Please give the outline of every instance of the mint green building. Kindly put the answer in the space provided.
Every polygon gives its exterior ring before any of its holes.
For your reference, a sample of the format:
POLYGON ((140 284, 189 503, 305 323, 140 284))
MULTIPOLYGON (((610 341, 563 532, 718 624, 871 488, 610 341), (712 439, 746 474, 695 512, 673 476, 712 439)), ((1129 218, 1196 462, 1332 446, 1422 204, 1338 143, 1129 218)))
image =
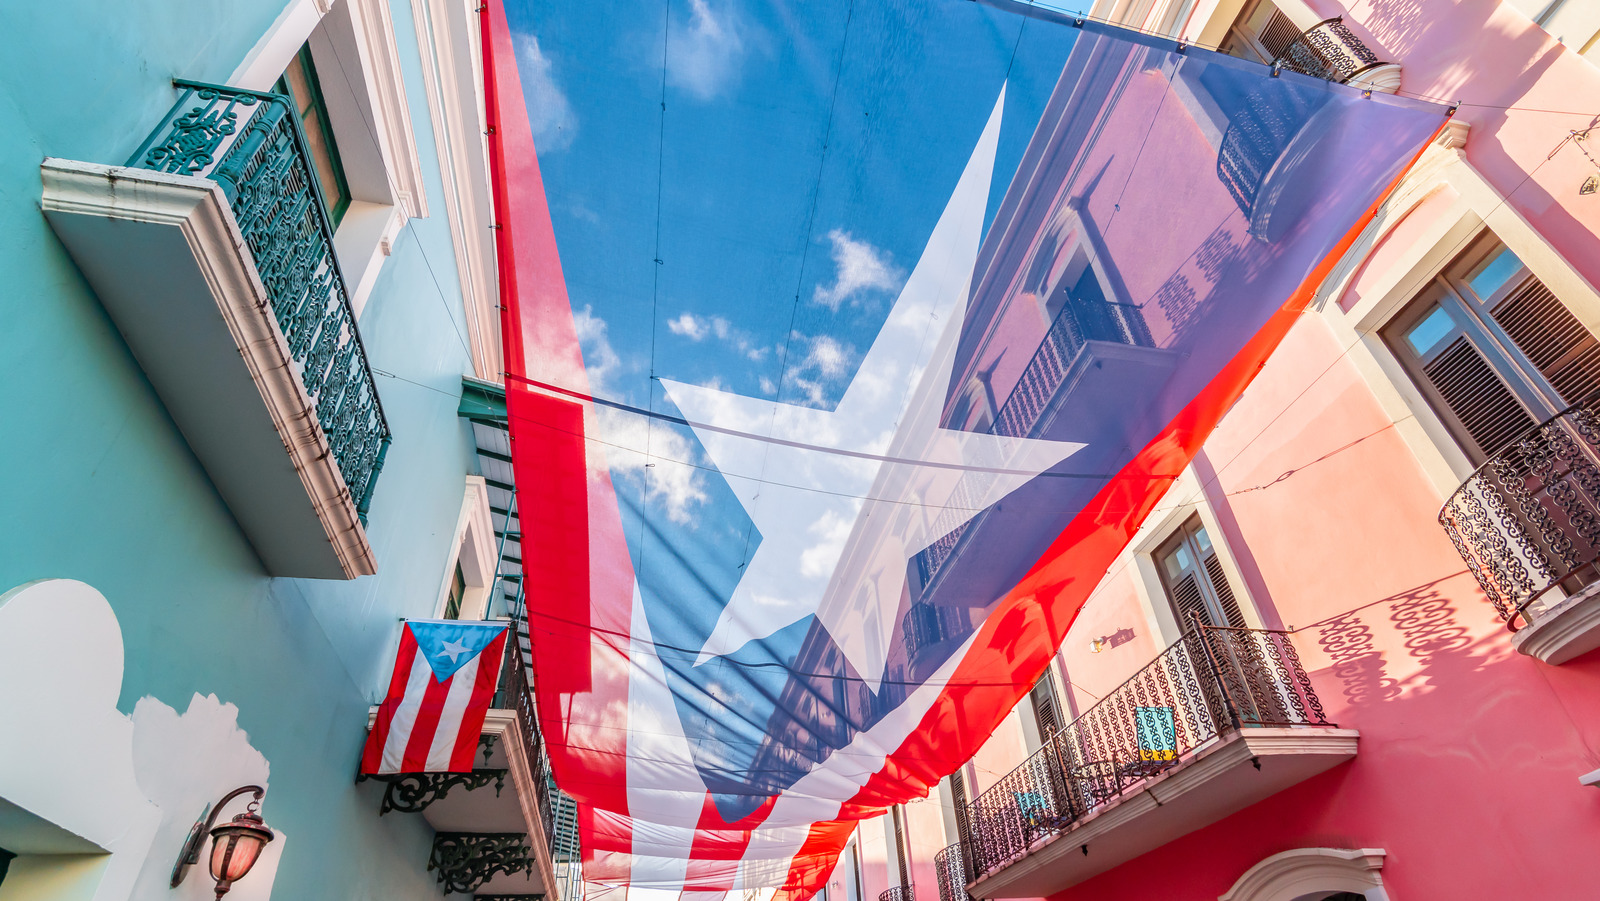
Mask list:
MULTIPOLYGON (((203 833, 196 864, 171 886, 187 837, 220 798, 245 785, 264 788, 258 812, 276 835, 226 895, 230 899, 574 898, 582 894, 570 806, 551 783, 518 652, 508 656, 475 773, 355 781, 371 709, 386 693, 404 618, 517 618, 520 546, 503 421, 497 291, 475 5, 444 0, 159 0, 150 4, 88 0, 79 4, 8 4, 0 13, 0 564, 0 901, 212 899, 217 890, 203 833)), ((249 791, 216 811, 221 824, 246 811, 249 791)))

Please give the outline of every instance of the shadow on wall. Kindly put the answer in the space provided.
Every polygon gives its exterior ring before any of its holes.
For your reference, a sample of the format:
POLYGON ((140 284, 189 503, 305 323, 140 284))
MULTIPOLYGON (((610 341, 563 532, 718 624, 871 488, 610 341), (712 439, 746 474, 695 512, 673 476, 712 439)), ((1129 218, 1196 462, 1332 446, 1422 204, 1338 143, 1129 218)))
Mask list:
MULTIPOLYGON (((222 795, 241 784, 267 785, 269 766, 237 724, 238 709, 211 696, 194 695, 184 714, 150 696, 139 700, 131 717, 117 710, 124 664, 122 634, 109 602, 91 586, 71 580, 41 580, 0 594, 0 846, 16 853, 0 891, 0 899, 45 897, 86 901, 144 899, 203 901, 215 895, 202 863, 176 891, 167 888, 172 866, 190 826, 222 795)), ((230 901, 268 901, 286 837, 280 828, 248 878, 229 894, 230 901)), ((263 810, 271 821, 270 792, 263 810)))
POLYGON ((1438 591, 1443 579, 1423 585, 1306 627, 1318 633, 1317 642, 1333 661, 1329 673, 1342 684, 1343 697, 1353 708, 1393 700, 1404 694, 1451 681, 1482 669, 1488 658, 1487 647, 1499 637, 1485 638, 1474 642, 1467 627, 1461 624, 1452 600, 1438 591), (1373 625, 1384 619, 1402 636, 1404 650, 1417 664, 1404 667, 1404 676, 1390 675, 1384 652, 1378 648, 1373 625))

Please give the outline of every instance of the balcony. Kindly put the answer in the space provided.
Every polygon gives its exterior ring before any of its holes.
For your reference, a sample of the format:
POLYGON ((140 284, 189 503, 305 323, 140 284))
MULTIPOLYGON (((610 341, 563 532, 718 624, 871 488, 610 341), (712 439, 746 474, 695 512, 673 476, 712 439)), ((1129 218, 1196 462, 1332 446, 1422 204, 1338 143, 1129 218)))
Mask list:
MULTIPOLYGON (((436 832, 427 866, 444 893, 476 893, 478 897, 537 898, 548 901, 582 897, 582 877, 575 802, 556 789, 536 718, 535 700, 521 637, 527 634, 521 616, 514 617, 500 681, 479 742, 484 763, 469 773, 410 773, 357 777, 387 782, 378 814, 396 812, 422 815, 436 832)), ((370 728, 378 708, 371 709, 370 728)))
POLYGON ((968 805, 969 836, 962 848, 961 870, 971 881, 965 889, 976 898, 1042 897, 1052 895, 1232 814, 1355 756, 1358 735, 1329 724, 1286 632, 1203 627, 1189 633, 1045 743, 1042 749, 968 805))
POLYGON ((1276 68, 1286 69, 1315 77, 1385 93, 1394 93, 1399 88, 1400 68, 1397 64, 1383 61, 1355 35, 1339 16, 1323 20, 1301 34, 1272 64, 1276 68))
POLYGON ((975 901, 966 891, 968 879, 963 857, 961 843, 957 842, 941 850, 935 855, 934 866, 937 875, 940 901, 975 901))
POLYGON ((915 901, 915 897, 914 886, 908 885, 903 886, 894 886, 883 891, 878 897, 878 901, 915 901))
POLYGON ((181 97, 125 167, 47 158, 42 167, 44 214, 103 305, 227 506, 272 575, 340 579, 373 573, 376 562, 363 523, 391 436, 352 311, 318 184, 310 174, 305 138, 287 97, 180 81, 181 97))
POLYGON ((1590 397, 1523 434, 1476 470, 1443 505, 1438 520, 1510 631, 1517 651, 1551 664, 1560 664, 1600 647, 1600 441, 1600 398, 1590 397))

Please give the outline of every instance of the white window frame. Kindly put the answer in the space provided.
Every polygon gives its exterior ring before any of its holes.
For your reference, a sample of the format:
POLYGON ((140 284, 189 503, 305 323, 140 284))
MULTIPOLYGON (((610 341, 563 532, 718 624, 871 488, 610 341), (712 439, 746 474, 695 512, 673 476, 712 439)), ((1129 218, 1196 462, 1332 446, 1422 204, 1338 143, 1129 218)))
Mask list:
POLYGON ((1245 872, 1228 891, 1218 897, 1218 901, 1290 901, 1318 893, 1352 892, 1363 895, 1366 901, 1393 901, 1384 888, 1381 871, 1387 853, 1381 849, 1300 848, 1275 854, 1264 859, 1245 872))
POLYGON ((461 603, 459 618, 465 620, 483 619, 488 612, 497 566, 499 547, 492 520, 486 482, 482 476, 466 476, 463 502, 451 543, 451 551, 444 569, 435 606, 435 618, 442 618, 446 609, 456 567, 459 563, 466 586, 461 603))
POLYGON ((1152 516, 1141 526, 1123 551, 1123 558, 1134 575, 1133 586, 1145 615, 1145 628, 1158 638, 1157 647, 1166 648, 1183 636, 1183 628, 1174 614, 1155 554, 1157 550, 1197 513, 1220 563, 1247 627, 1253 629, 1266 628, 1261 612, 1260 602, 1240 568, 1226 533, 1206 497, 1193 465, 1185 468, 1152 516))
POLYGON ((468 339, 476 377, 498 383, 504 378, 499 329, 498 285, 493 230, 495 219, 489 176, 479 0, 411 0, 413 20, 422 61, 423 82, 439 158, 443 201, 453 241, 457 275, 466 315, 468 339))
POLYGON ((1572 268, 1554 247, 1469 164, 1462 152, 1469 134, 1466 123, 1451 122, 1315 292, 1320 313, 1341 346, 1349 347, 1348 357, 1420 465, 1441 501, 1450 496, 1476 467, 1383 337, 1381 330, 1481 235, 1490 232, 1513 251, 1589 330, 1600 335, 1600 293, 1572 268), (1414 209, 1446 187, 1455 192, 1456 200, 1369 285, 1362 299, 1346 313, 1337 304, 1377 245, 1414 209))
POLYGON ((270 90, 301 48, 309 42, 352 199, 335 235, 335 248, 347 280, 353 310, 359 318, 383 265, 409 218, 428 216, 421 164, 413 130, 392 20, 386 0, 292 0, 232 75, 229 84, 253 90, 270 90))

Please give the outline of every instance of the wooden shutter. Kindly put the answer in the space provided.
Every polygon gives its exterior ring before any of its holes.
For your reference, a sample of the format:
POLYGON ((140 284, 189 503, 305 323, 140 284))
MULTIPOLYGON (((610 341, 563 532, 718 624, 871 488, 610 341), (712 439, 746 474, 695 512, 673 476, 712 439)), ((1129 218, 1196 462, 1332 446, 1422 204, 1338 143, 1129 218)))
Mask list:
POLYGON ((1190 573, 1171 586, 1170 593, 1172 603, 1181 628, 1186 631, 1195 623, 1197 615, 1200 622, 1209 625, 1215 625, 1213 618, 1207 605, 1195 574, 1190 573))
POLYGON ((965 783, 964 774, 960 769, 948 776, 948 782, 954 813, 957 831, 957 840, 964 844, 968 842, 969 829, 968 812, 968 801, 965 783))
POLYGON ((1442 353, 1423 366, 1424 374, 1465 430, 1483 458, 1492 456, 1537 423, 1482 355, 1465 337, 1458 337, 1442 353))
POLYGON ((1048 667, 1030 692, 1030 700, 1042 742, 1048 741, 1061 727, 1059 708, 1050 678, 1050 673, 1048 667))
POLYGON ((1492 311, 1492 316, 1531 363, 1538 369, 1567 404, 1577 403, 1600 389, 1600 342, 1543 283, 1534 277, 1529 277, 1492 311))
POLYGON ((891 808, 894 832, 895 848, 898 867, 899 885, 904 891, 910 888, 909 851, 905 836, 902 808, 897 805, 891 808))
POLYGON ((1213 623, 1215 625, 1225 625, 1237 628, 1245 628, 1245 623, 1235 596, 1220 563, 1219 559, 1214 550, 1205 555, 1203 564, 1224 621, 1213 623))
POLYGON ((1260 30, 1258 40, 1271 58, 1276 59, 1282 57, 1290 45, 1300 38, 1301 31, 1271 3, 1265 3, 1271 10, 1260 30))

